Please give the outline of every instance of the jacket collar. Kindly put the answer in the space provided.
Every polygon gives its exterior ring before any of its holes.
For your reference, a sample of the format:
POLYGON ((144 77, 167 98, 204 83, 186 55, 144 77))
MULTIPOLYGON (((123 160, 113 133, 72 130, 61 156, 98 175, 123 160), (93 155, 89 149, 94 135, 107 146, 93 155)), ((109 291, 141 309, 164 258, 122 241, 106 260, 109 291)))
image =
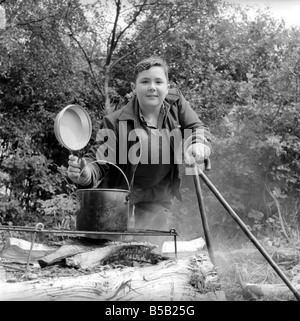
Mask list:
POLYGON ((135 120, 138 115, 138 105, 136 95, 128 102, 128 104, 123 107, 118 117, 118 120, 122 121, 125 120, 135 120))
MULTIPOLYGON (((135 121, 139 116, 138 105, 138 103, 136 95, 128 102, 128 104, 124 106, 118 117, 118 120, 122 121, 125 120, 131 120, 135 121)), ((165 100, 164 99, 163 105, 164 103, 165 113, 169 113, 168 112, 170 108, 170 104, 165 100)))

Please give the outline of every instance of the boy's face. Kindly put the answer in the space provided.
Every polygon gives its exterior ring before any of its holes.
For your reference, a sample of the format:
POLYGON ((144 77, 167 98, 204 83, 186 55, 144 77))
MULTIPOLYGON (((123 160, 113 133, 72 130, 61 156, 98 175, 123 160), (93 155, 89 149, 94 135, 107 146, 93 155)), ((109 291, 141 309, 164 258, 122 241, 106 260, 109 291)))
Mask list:
POLYGON ((135 84, 132 86, 135 91, 141 108, 153 109, 157 107, 160 107, 168 92, 169 86, 167 78, 164 71, 163 67, 158 66, 154 66, 149 69, 143 71, 138 74, 135 84))

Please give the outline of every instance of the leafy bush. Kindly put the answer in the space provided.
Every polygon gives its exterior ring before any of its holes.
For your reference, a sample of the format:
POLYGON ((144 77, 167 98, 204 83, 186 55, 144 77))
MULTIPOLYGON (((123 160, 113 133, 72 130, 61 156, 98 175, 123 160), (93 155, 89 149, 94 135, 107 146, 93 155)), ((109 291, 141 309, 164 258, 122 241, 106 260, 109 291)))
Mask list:
POLYGON ((76 223, 76 219, 75 214, 77 206, 77 202, 72 195, 62 194, 58 194, 52 198, 44 201, 42 199, 38 202, 40 206, 38 210, 43 219, 43 223, 47 226, 56 228, 67 229, 75 229, 76 223))

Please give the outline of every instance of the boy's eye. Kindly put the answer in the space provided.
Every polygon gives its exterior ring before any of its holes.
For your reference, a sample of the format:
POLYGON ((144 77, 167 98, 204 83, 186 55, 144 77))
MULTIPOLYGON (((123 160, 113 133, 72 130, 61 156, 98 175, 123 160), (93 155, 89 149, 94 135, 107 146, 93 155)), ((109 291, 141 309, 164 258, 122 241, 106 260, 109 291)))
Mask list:
MULTIPOLYGON (((141 80, 140 83, 145 84, 149 83, 151 81, 147 80, 141 80)), ((164 82, 161 80, 156 80, 155 83, 157 84, 161 84, 164 82)))

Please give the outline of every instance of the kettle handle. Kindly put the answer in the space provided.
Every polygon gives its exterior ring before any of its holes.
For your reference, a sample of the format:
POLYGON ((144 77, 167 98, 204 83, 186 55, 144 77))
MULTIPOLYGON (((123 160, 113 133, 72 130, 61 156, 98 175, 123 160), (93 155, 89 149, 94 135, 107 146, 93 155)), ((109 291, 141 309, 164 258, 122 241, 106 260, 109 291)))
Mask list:
MULTIPOLYGON (((108 161, 102 160, 95 160, 97 161, 93 161, 88 164, 91 164, 96 163, 109 164, 114 166, 121 172, 125 179, 126 183, 128 187, 128 191, 130 192, 130 185, 128 180, 125 174, 121 169, 120 167, 113 163, 108 161)), ((79 175, 79 177, 82 173, 84 169, 85 168, 83 168, 79 175)))

